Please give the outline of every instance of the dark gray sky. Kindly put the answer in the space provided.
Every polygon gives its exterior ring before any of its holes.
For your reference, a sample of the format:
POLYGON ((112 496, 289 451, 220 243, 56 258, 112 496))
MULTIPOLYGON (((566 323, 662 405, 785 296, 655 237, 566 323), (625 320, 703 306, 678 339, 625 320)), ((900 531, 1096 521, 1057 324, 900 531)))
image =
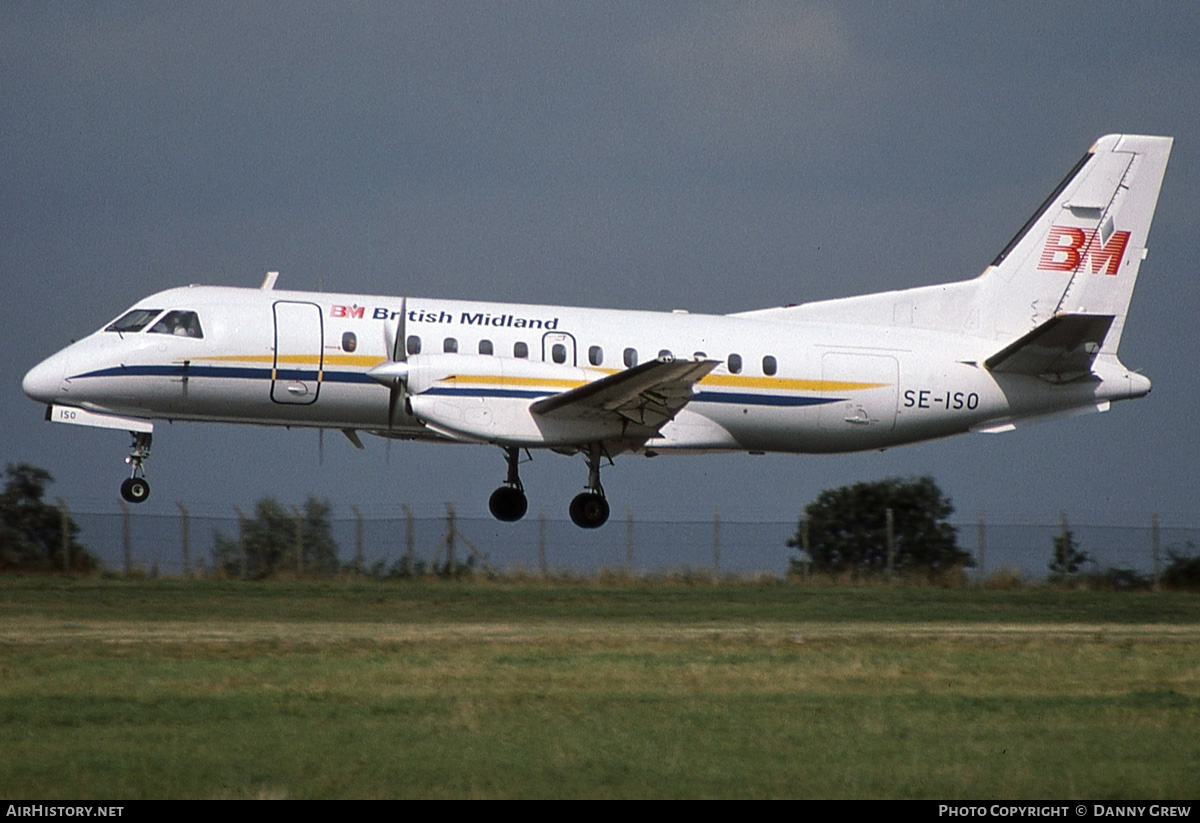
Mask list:
MULTIPOLYGON (((19 391, 26 369, 157 289, 190 283, 257 286, 268 268, 282 271, 280 287, 720 313, 967 278, 980 272, 1096 138, 1119 130, 1177 138, 1120 354, 1155 382, 1151 396, 1093 415, 998 436, 976 435, 863 456, 621 458, 603 476, 614 511, 679 518, 790 519, 823 487, 890 476, 933 474, 968 520, 981 508, 994 521, 1053 521, 1063 508, 1078 522, 1198 523, 1197 192, 1200 188, 1200 7, 1190 3, 786 4, 764 3, 122 3, 90 4, 0 3, 0 268, 7 306, 0 397, 5 462, 31 461, 55 473, 55 493, 80 511, 114 511, 128 443, 125 434, 43 423, 42 410, 19 391)), ((148 468, 155 492, 142 511, 174 511, 174 500, 214 514, 268 493, 291 503, 312 493, 377 516, 399 511, 401 502, 430 515, 451 499, 467 514, 481 514, 505 467, 497 448, 400 444, 368 439, 365 454, 331 433, 319 467, 316 433, 232 426, 162 424, 148 468)), ((532 506, 558 518, 587 477, 581 460, 537 452, 523 473, 532 506)))

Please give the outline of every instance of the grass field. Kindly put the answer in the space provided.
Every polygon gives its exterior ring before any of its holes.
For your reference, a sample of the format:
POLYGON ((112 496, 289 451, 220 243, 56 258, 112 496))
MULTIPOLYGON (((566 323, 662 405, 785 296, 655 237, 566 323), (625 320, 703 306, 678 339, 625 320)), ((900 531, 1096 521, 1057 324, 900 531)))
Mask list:
POLYGON ((1200 795, 1200 596, 1172 594, 755 584, 712 585, 452 582, 262 583, 0 578, 0 792, 5 798, 624 797, 1194 798, 1200 795))

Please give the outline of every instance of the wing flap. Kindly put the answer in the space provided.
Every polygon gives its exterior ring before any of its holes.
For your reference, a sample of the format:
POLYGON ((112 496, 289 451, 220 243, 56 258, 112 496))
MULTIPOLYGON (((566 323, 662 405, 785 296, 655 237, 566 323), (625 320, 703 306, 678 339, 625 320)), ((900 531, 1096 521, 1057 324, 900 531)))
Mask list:
POLYGON ((529 409, 535 414, 544 417, 581 420, 609 418, 615 414, 638 425, 658 429, 677 414, 693 398, 693 386, 714 369, 721 361, 711 360, 686 361, 660 358, 534 402, 529 409))

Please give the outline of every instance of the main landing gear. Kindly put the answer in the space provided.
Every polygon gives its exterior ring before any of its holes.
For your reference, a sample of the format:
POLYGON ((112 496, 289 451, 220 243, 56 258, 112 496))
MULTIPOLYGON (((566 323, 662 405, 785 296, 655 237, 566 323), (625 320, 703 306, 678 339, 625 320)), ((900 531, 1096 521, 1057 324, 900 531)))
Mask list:
MULTIPOLYGON (((571 519, 578 527, 592 529, 602 526, 608 520, 610 509, 600 482, 600 462, 604 454, 600 444, 594 444, 588 447, 587 454, 589 474, 586 490, 572 500, 569 509, 571 519)), ((508 470, 506 481, 494 491, 489 499, 489 510, 496 519, 506 522, 513 522, 521 519, 527 513, 528 503, 518 472, 520 449, 516 447, 505 447, 508 470)))
POLYGON ((494 491, 489 500, 489 510, 496 519, 506 522, 515 522, 524 516, 528 507, 528 502, 518 475, 519 447, 506 447, 505 452, 508 465, 508 471, 505 483, 494 491))
POLYGON ((146 479, 143 463, 149 457, 152 440, 152 434, 137 432, 131 445, 131 453, 125 460, 131 467, 131 476, 121 484, 120 492, 123 499, 131 503, 139 503, 144 501, 148 498, 150 491, 150 485, 146 479))
POLYGON ((599 472, 602 450, 600 444, 592 444, 588 450, 588 464, 589 472, 587 489, 572 500, 569 509, 571 519, 578 527, 592 529, 602 526, 609 518, 610 508, 605 498, 603 489, 600 483, 599 472))

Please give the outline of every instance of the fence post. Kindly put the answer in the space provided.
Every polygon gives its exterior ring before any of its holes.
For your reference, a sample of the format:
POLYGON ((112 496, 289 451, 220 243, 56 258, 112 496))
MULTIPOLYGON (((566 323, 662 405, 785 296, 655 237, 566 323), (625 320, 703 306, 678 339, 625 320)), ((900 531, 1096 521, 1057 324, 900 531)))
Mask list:
POLYGON ((291 507, 294 518, 294 549, 296 557, 296 567, 298 575, 302 576, 304 572, 303 555, 303 536, 302 532, 303 522, 303 517, 301 511, 295 506, 291 507))
POLYGON ((246 518, 240 507, 235 505, 234 507, 238 520, 238 539, 240 570, 240 579, 244 580, 248 579, 248 558, 245 543, 246 518))
POLYGON ((357 573, 362 575, 364 568, 363 545, 363 517, 357 505, 352 505, 351 507, 355 520, 356 525, 355 536, 355 551, 354 566, 357 573))
POLYGON ((177 502, 177 506, 181 514, 181 546, 182 552, 183 574, 185 578, 191 578, 190 555, 190 518, 188 508, 181 502, 177 502))
POLYGON ((414 565, 415 561, 414 526, 414 516, 411 510, 407 504, 401 504, 403 510, 405 514, 405 557, 407 561, 408 574, 411 576, 416 576, 416 570, 414 565))
POLYGON ((129 509, 125 502, 123 500, 118 501, 122 514, 122 530, 124 573, 126 577, 130 577, 132 566, 131 527, 129 509))
POLYGON ((546 519, 544 506, 539 509, 538 522, 538 553, 540 574, 545 579, 548 575, 548 570, 546 558, 546 519))
POLYGON ((1153 591, 1158 592, 1161 590, 1161 582, 1160 577, 1161 573, 1160 560, 1160 537, 1158 516, 1156 512, 1151 515, 1151 545, 1153 568, 1153 582, 1152 587, 1153 591))
POLYGON ((69 573, 70 569, 70 549, 69 512, 64 499, 60 497, 57 501, 59 511, 60 527, 61 551, 64 573, 69 573))
POLYGON ((634 525, 632 509, 627 507, 626 514, 626 555, 625 562, 627 574, 633 576, 634 531, 634 525))
POLYGON ((886 531, 887 563, 886 576, 888 581, 894 580, 894 515, 893 508, 886 508, 886 531))
POLYGON ((713 532, 713 584, 717 583, 719 579, 720 569, 721 529, 721 523, 719 510, 714 507, 713 532))
POLYGON ((453 575, 455 568, 455 553, 457 532, 456 523, 456 513, 454 505, 451 501, 446 503, 447 515, 447 531, 445 539, 445 543, 447 548, 447 564, 446 568, 449 574, 453 575))
POLYGON ((986 541, 984 513, 981 509, 978 513, 978 554, 979 558, 977 579, 979 584, 982 585, 986 576, 986 541))
POLYGON ((810 543, 810 522, 806 513, 801 515, 800 523, 801 543, 802 549, 805 556, 803 564, 804 575, 807 580, 811 575, 813 560, 810 543))

